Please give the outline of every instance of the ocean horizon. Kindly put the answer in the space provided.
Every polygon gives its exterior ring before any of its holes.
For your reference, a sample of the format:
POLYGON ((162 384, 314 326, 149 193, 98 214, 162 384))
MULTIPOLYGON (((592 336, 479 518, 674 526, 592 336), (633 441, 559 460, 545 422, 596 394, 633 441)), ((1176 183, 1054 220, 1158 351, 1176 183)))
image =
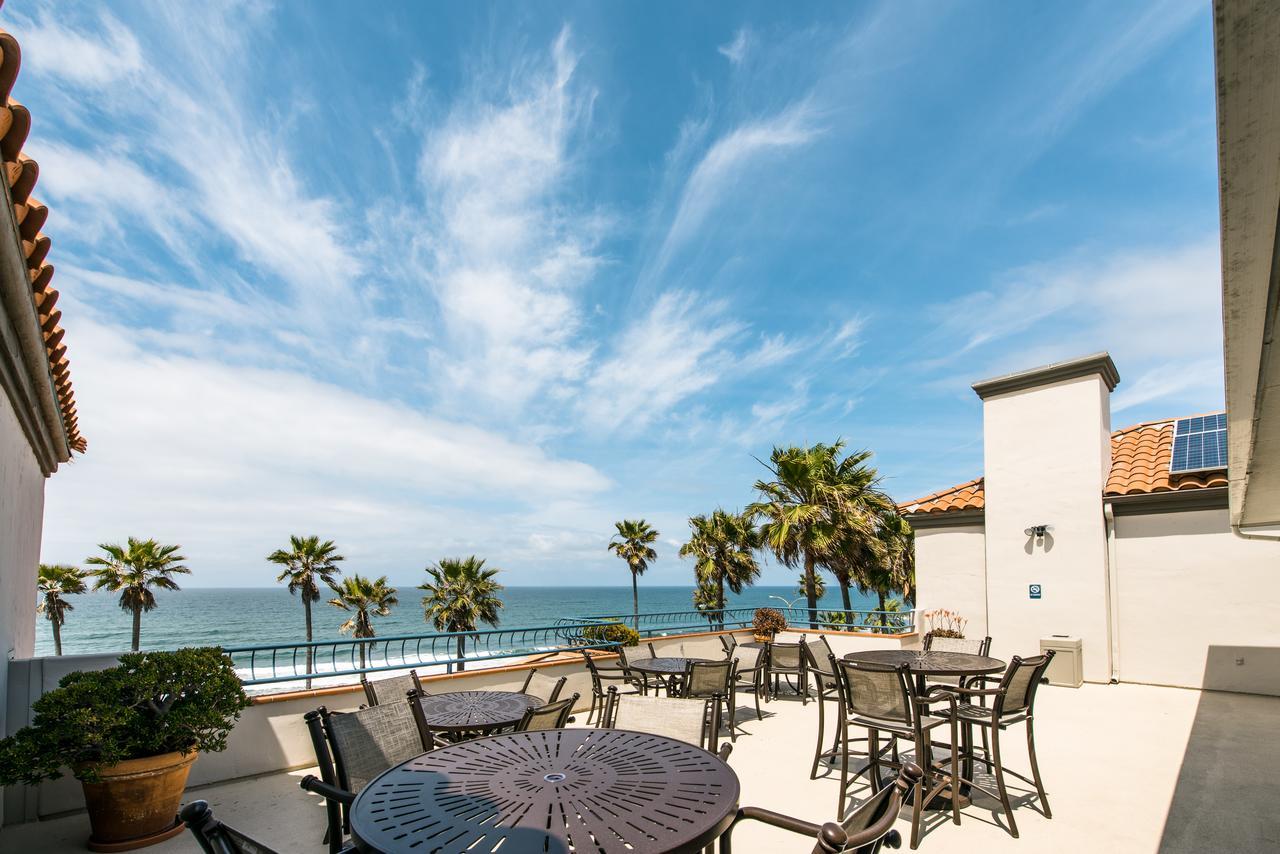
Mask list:
MULTIPOLYGON (((283 587, 192 587, 177 591, 156 591, 157 608, 141 617, 141 648, 147 650, 214 645, 229 647, 305 641, 304 615, 301 600, 283 587)), ((515 628, 551 625, 562 618, 632 613, 631 586, 594 586, 507 586, 501 595, 505 604, 499 626, 515 628)), ((100 591, 67 597, 72 606, 62 630, 64 655, 125 651, 130 646, 131 614, 119 608, 117 593, 100 591)), ((373 618, 378 637, 433 633, 423 614, 417 587, 402 588, 400 601, 389 616, 373 618)), ((693 610, 693 586, 642 586, 639 591, 641 613, 693 610)), ((794 585, 750 587, 740 595, 727 594, 727 608, 780 606, 777 596, 792 601, 798 598, 794 585)), ((338 628, 350 613, 328 604, 326 596, 313 605, 313 634, 315 641, 342 638, 338 628)), ((52 629, 43 615, 37 615, 35 655, 54 655, 52 629)), ((831 585, 818 605, 823 611, 841 608, 839 589, 831 585)), ((852 591, 854 610, 873 610, 877 600, 852 591)))

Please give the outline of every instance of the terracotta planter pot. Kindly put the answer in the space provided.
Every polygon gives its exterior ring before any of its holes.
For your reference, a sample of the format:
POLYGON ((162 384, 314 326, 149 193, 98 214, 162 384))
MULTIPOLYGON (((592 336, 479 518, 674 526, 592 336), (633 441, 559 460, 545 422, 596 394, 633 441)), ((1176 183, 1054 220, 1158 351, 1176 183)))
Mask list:
POLYGON ((754 635, 754 640, 759 643, 771 642, 773 639, 773 634, 755 632, 754 635))
POLYGON ((181 833, 184 827, 177 815, 190 768, 198 754, 174 752, 155 756, 123 761, 115 765, 98 769, 100 783, 82 782, 92 833, 88 843, 89 850, 104 852, 127 851, 153 844, 181 833))

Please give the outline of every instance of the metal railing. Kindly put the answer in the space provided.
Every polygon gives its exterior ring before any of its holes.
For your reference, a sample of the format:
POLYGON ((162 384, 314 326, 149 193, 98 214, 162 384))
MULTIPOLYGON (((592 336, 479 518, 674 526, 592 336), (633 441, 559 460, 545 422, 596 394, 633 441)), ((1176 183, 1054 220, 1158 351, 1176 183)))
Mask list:
MULTIPOLYGON (((702 610, 625 614, 596 615, 583 621, 618 623, 635 628, 644 639, 685 632, 750 629, 757 607, 702 610)), ((915 611, 889 611, 854 609, 846 612, 841 609, 819 608, 776 608, 786 619, 789 626, 796 628, 808 628, 815 625, 821 629, 875 633, 899 633, 915 631, 915 611)))
POLYGON ((617 643, 587 636, 588 630, 606 625, 608 621, 590 619, 585 621, 561 621, 555 625, 460 632, 258 645, 224 648, 231 656, 244 685, 249 686, 297 681, 322 682, 365 674, 427 666, 444 666, 446 672, 463 669, 465 665, 501 659, 593 649, 612 649, 617 643))

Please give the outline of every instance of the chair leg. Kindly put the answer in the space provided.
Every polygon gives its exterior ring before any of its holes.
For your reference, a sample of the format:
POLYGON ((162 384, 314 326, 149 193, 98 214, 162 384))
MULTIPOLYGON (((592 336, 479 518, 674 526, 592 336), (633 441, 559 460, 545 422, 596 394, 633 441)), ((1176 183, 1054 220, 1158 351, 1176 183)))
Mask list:
POLYGON ((818 731, 814 757, 811 769, 811 779, 816 779, 819 761, 823 751, 824 731, 825 724, 824 717, 824 704, 821 694, 819 694, 818 701, 819 712, 818 731))
POLYGON ((919 843, 919 836, 921 820, 922 802, 925 797, 924 781, 929 778, 927 770, 925 775, 913 785, 913 800, 911 826, 911 835, 910 846, 911 850, 917 850, 919 843))
POLYGON ((1009 825, 1010 834, 1015 838, 1019 836, 1008 795, 1000 752, 1000 737, 998 729, 993 727, 990 736, 992 748, 992 769, 996 777, 997 787, 1000 800, 1009 825))
POLYGON ((1052 814, 1041 779, 1034 742, 1033 727, 1033 720, 1029 717, 1026 722, 1028 752, 1033 778, 1042 807, 1046 818, 1052 818, 1052 814))
POLYGON ((840 726, 840 736, 844 760, 841 764, 841 778, 837 809, 837 820, 843 820, 845 812, 845 799, 848 783, 848 760, 849 750, 848 727, 843 715, 840 726))
POLYGON ((953 821, 957 826, 961 823, 959 803, 961 786, 959 761, 960 751, 957 723, 953 716, 950 724, 951 736, 951 780, 950 787, 953 821))
POLYGON ((591 697, 588 716, 586 720, 586 725, 590 726, 597 707, 597 696, 595 691, 593 689, 591 697))
POLYGON ((755 707, 757 716, 757 720, 762 720, 762 715, 760 703, 761 684, 760 681, 759 674, 757 674, 753 681, 754 694, 755 698, 755 707))
MULTIPOLYGON (((873 795, 881 790, 879 735, 879 730, 872 728, 868 728, 868 747, 869 761, 868 770, 870 774, 870 780, 873 795)), ((846 756, 848 751, 846 743, 846 756)))
POLYGON ((736 690, 731 688, 731 699, 729 703, 729 715, 731 742, 736 743, 737 728, 736 723, 736 690))

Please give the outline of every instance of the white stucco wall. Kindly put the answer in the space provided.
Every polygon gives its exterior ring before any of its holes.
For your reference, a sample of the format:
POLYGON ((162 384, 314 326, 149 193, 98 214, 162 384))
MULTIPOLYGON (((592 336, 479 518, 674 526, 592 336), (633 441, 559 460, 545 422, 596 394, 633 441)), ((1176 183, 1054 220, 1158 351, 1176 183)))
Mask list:
POLYGON ((1109 681, 1110 669, 1106 587, 1106 542, 1101 496, 1110 460, 1110 418, 1107 386, 1098 374, 989 397, 984 401, 985 511, 988 622, 994 648, 1003 656, 1037 654, 1040 639, 1053 634, 1080 636, 1083 641, 1084 677, 1091 681, 1109 681), (1036 544, 1023 531, 1036 524, 1052 525, 1051 536, 1036 544), (1042 584, 1043 599, 1030 600, 1029 585, 1042 584))
POLYGON ((1229 531, 1229 512, 1226 508, 1116 517, 1115 560, 1121 680, 1179 686, 1280 695, 1280 541, 1242 539, 1229 531))
MULTIPOLYGON (((33 654, 35 623, 36 571, 39 559, 43 512, 45 479, 17 420, 8 397, 0 392, 0 648, 7 660, 29 657, 33 654)), ((7 695, 7 667, 0 667, 0 698, 7 695)), ((4 732, 4 704, 0 702, 0 732, 4 732)))
MULTIPOLYGON (((988 634, 984 528, 981 523, 959 527, 917 527, 916 532, 916 600, 918 613, 940 608, 955 611, 968 620, 966 634, 972 637, 982 637, 988 634)), ((926 630, 922 623, 921 634, 926 630)))

